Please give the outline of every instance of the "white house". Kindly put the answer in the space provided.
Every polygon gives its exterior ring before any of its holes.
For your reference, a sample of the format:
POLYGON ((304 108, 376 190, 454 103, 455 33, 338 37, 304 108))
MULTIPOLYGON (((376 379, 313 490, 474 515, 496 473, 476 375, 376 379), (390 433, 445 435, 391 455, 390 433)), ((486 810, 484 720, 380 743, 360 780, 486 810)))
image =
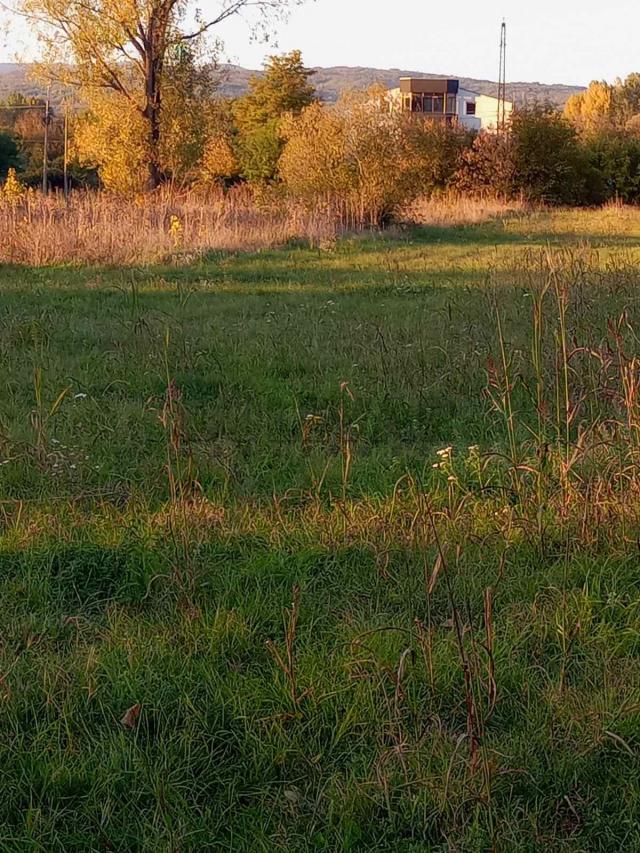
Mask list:
MULTIPOLYGON (((437 79, 400 77, 400 86, 390 91, 389 96, 393 108, 439 120, 443 120, 450 124, 458 123, 471 130, 494 131, 498 129, 499 122, 500 102, 498 98, 463 89, 457 79, 437 79)), ((504 106, 505 118, 507 122, 513 110, 513 102, 506 101, 504 106)))

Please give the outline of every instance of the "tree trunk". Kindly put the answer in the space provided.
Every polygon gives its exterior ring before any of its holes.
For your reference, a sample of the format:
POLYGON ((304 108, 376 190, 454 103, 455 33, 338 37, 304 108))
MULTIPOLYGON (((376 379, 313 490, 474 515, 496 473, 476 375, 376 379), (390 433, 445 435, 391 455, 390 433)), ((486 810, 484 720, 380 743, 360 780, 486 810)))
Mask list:
POLYGON ((145 64, 146 90, 146 103, 143 115, 147 123, 149 153, 148 168, 148 188, 155 191, 161 183, 162 177, 160 162, 161 112, 162 103, 161 92, 163 65, 164 60, 160 34, 161 29, 152 19, 150 26, 147 55, 145 64))
POLYGON ((148 172, 148 189, 152 191, 158 188, 161 183, 162 177, 159 154, 160 132, 160 121, 159 110, 155 109, 151 109, 146 112, 145 116, 148 122, 148 141, 149 149, 148 172))

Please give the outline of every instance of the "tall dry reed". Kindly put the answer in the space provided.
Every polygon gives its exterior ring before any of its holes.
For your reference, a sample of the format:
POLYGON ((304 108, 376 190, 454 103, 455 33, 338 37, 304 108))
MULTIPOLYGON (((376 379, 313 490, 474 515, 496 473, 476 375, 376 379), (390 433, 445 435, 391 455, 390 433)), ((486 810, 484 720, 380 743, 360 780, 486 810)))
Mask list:
POLYGON ((430 196, 421 196, 404 207, 399 213, 399 218, 413 224, 450 227, 477 224, 491 220, 526 213, 529 206, 522 200, 506 200, 493 196, 470 196, 458 193, 451 192, 445 194, 430 196))
MULTIPOLYGON (((60 193, 47 196, 30 192, 15 200, 0 199, 0 263, 23 264, 33 266, 64 264, 88 265, 93 264, 126 265, 163 262, 187 263, 211 251, 255 251, 299 240, 315 245, 330 244, 339 234, 369 228, 375 220, 371 212, 354 205, 352 200, 331 196, 318 197, 315 203, 301 203, 274 190, 261 192, 242 185, 227 192, 220 190, 206 194, 191 192, 177 194, 168 191, 134 198, 122 198, 100 192, 76 191, 66 200, 60 193)), ((522 211, 522 205, 449 196, 445 198, 418 201, 397 215, 399 219, 417 223, 444 225, 471 224, 522 211)))
POLYGON ((325 206, 312 209, 283 200, 275 194, 259 197, 247 188, 240 187, 226 193, 219 191, 205 195, 193 193, 174 194, 169 192, 127 199, 96 192, 74 192, 67 201, 60 193, 45 197, 36 193, 28 193, 16 201, 0 201, 0 262, 38 266, 58 264, 108 264, 121 265, 168 261, 186 262, 208 252, 219 250, 240 250, 255 251, 299 239, 317 245, 336 237, 337 220, 325 206))

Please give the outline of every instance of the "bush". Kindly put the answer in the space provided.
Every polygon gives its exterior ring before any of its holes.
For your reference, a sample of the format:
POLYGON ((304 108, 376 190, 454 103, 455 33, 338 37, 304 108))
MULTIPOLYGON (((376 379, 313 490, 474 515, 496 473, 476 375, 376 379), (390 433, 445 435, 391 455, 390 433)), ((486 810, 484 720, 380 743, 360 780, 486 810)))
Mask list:
POLYGON ((279 174, 291 194, 309 201, 328 196, 340 199, 358 222, 378 224, 389 218, 397 209, 417 196, 446 188, 459 165, 460 157, 470 138, 463 130, 391 112, 384 91, 375 88, 366 93, 354 93, 344 96, 335 108, 313 104, 297 118, 290 117, 282 129, 286 141, 279 167, 279 174))
POLYGON ((239 176, 239 165, 230 138, 223 135, 217 135, 211 137, 206 144, 199 172, 199 178, 198 183, 204 186, 214 184, 226 186, 235 182, 239 176))
POLYGON ((462 163, 462 159, 472 143, 474 136, 460 127, 450 126, 442 122, 405 116, 403 129, 405 157, 409 159, 404 164, 407 186, 406 192, 412 188, 419 194, 430 194, 447 189, 452 183, 462 163))
POLYGON ((515 193, 516 182, 513 141, 511 135, 501 134, 480 133, 474 139, 472 145, 461 153, 460 166, 454 177, 453 182, 457 190, 470 195, 486 195, 505 198, 511 198, 515 193))
POLYGON ((551 106, 537 106, 531 109, 518 111, 513 114, 511 129, 515 183, 514 189, 521 192, 530 200, 554 204, 582 204, 588 201, 589 173, 590 166, 586 150, 581 145, 576 131, 569 121, 551 106))
POLYGON ((592 201, 603 202, 612 199, 616 199, 629 203, 637 203, 640 199, 640 138, 631 132, 610 130, 593 136, 587 143, 587 150, 591 167, 591 172, 597 176, 598 182, 592 193, 592 201))
POLYGON ((304 200, 311 200, 324 194, 347 194, 353 189, 354 173, 348 161, 344 117, 318 103, 314 103, 302 112, 299 117, 289 116, 281 128, 285 144, 279 165, 279 173, 290 193, 304 200))
POLYGON ((18 178, 15 170, 12 166, 8 171, 6 179, 0 187, 0 200, 6 201, 12 206, 18 204, 23 198, 26 191, 25 187, 18 178))
POLYGON ((239 133, 238 152, 242 175, 248 182, 263 183, 272 181, 276 175, 281 154, 281 137, 279 120, 275 118, 263 124, 249 128, 245 128, 239 133))

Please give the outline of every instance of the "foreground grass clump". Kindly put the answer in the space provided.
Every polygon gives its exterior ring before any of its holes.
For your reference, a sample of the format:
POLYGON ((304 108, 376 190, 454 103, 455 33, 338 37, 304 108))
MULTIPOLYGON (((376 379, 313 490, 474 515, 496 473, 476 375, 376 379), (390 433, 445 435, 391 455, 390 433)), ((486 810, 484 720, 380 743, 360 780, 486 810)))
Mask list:
POLYGON ((5 378, 1 399, 0 682, 0 845, 3 849, 459 850, 631 850, 639 847, 640 623, 637 559, 640 530, 640 417, 637 297, 638 213, 612 211, 544 214, 457 229, 431 228, 394 237, 342 241, 329 251, 289 248, 252 255, 220 255, 181 269, 3 269, 0 350, 5 378))

